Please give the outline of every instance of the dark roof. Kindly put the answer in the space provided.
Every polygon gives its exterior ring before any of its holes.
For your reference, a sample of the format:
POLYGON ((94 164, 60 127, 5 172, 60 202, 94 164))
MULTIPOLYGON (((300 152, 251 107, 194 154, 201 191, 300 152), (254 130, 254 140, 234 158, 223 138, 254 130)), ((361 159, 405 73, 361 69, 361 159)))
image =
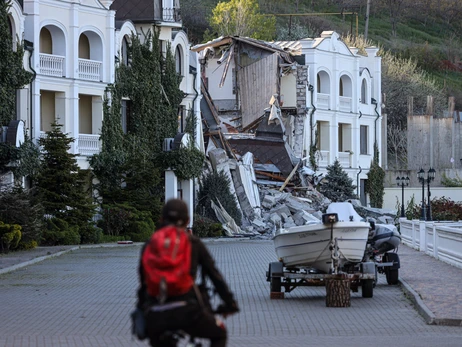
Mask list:
POLYGON ((117 11, 115 16, 117 20, 125 20, 129 19, 135 22, 154 22, 154 0, 115 0, 109 9, 117 11))
POLYGON ((264 164, 273 164, 281 171, 284 176, 288 176, 291 172, 293 168, 292 162, 282 139, 257 137, 253 138, 232 138, 228 139, 228 142, 233 151, 242 156, 249 152, 253 154, 255 161, 264 164))

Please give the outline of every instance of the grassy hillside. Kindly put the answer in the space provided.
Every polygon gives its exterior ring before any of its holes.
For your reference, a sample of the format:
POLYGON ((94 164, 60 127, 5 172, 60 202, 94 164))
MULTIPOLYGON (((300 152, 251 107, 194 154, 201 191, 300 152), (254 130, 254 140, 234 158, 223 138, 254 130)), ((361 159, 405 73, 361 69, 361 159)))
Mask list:
MULTIPOLYGON (((412 0, 372 0, 369 19, 368 39, 399 56, 416 60, 419 66, 431 75, 448 96, 455 96, 458 109, 462 109, 462 42, 459 35, 462 30, 462 1, 445 0, 416 2, 412 0), (395 31, 392 24, 395 20, 395 31)), ((260 11, 269 14, 310 14, 305 16, 277 16, 278 39, 297 39, 309 36, 316 36, 325 30, 334 30, 344 35, 356 33, 356 15, 331 15, 327 13, 352 12, 358 13, 358 34, 364 35, 367 0, 259 0, 260 11)), ((219 0, 181 0, 184 24, 193 41, 200 42, 208 23, 207 19, 219 0)))

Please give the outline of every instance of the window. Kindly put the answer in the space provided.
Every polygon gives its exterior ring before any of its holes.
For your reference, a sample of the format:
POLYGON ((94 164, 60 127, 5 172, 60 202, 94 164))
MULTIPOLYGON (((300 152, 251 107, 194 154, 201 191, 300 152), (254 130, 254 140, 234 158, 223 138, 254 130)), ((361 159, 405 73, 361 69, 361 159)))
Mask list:
POLYGON ((339 84, 339 95, 342 96, 344 95, 343 86, 343 81, 344 80, 340 79, 339 84))
POLYGON ((175 60, 176 72, 180 75, 182 75, 182 54, 180 46, 177 46, 175 50, 175 60))
POLYGON ((361 89, 361 98, 360 102, 364 104, 367 104, 367 83, 365 79, 362 80, 361 89))
POLYGON ((129 44, 128 40, 126 36, 124 36, 122 40, 121 53, 121 61, 124 65, 128 66, 129 64, 128 52, 129 44))
POLYGON ((338 150, 339 152, 343 152, 343 126, 345 125, 340 123, 338 126, 338 150))
POLYGON ((130 121, 132 110, 132 101, 130 100, 122 100, 121 111, 121 122, 123 133, 126 134, 129 132, 130 126, 130 121))
POLYGON ((361 125, 360 128, 360 154, 368 155, 368 126, 361 125))

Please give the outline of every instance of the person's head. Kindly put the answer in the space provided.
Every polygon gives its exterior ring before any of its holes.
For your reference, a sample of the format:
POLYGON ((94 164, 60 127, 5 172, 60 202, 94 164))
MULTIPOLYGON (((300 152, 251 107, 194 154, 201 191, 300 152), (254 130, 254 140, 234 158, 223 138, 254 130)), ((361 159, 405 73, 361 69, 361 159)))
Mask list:
POLYGON ((179 199, 171 199, 166 202, 163 208, 161 217, 163 224, 172 224, 179 227, 184 228, 188 225, 189 221, 189 215, 188 208, 187 204, 183 201, 179 199))

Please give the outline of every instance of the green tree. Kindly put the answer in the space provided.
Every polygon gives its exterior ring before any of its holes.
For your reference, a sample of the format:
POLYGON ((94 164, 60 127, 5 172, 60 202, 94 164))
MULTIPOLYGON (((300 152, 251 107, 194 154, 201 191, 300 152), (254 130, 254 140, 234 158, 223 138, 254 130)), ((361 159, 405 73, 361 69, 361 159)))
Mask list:
POLYGON ((14 42, 17 42, 16 47, 13 47, 13 38, 11 35, 9 26, 10 22, 8 16, 11 5, 11 1, 0 1, 0 55, 1 59, 0 68, 0 125, 7 126, 11 120, 15 119, 15 107, 16 99, 15 95, 16 91, 31 81, 33 75, 25 70, 23 64, 23 58, 24 52, 20 42, 15 40, 19 39, 14 37, 14 42))
POLYGON ((222 172, 215 172, 213 171, 203 176, 200 181, 199 186, 198 198, 197 213, 203 216, 211 219, 215 221, 218 221, 214 211, 211 206, 211 201, 218 205, 220 202, 222 206, 235 221, 239 226, 241 223, 242 215, 238 208, 235 198, 230 191, 230 182, 227 176, 222 172))
POLYGON ((335 158, 334 164, 327 166, 327 173, 325 177, 320 186, 320 192, 329 199, 334 202, 342 202, 356 197, 354 191, 356 187, 353 185, 353 181, 343 169, 340 164, 339 160, 335 158))
POLYGON ((95 207, 92 202, 92 198, 86 188, 88 185, 88 174, 79 168, 76 159, 77 155, 69 153, 70 145, 74 140, 61 131, 61 125, 53 123, 51 131, 46 132, 46 137, 39 139, 39 145, 43 147, 43 155, 41 161, 41 170, 37 176, 36 183, 39 198, 42 202, 44 208, 44 212, 50 217, 65 221, 71 227, 77 227, 77 232, 86 233, 91 226, 95 207))
POLYGON ((231 0, 228 2, 219 2, 213 10, 210 20, 210 24, 213 30, 217 32, 219 36, 240 36, 249 37, 262 40, 270 40, 274 39, 276 28, 276 20, 274 16, 266 16, 260 13, 259 6, 257 0, 231 0))
POLYGON ((116 82, 107 88, 107 96, 104 103, 104 117, 101 138, 103 144, 101 152, 90 159, 90 164, 99 183, 95 186, 101 201, 103 220, 100 224, 108 235, 134 236, 134 229, 139 230, 138 238, 144 237, 148 228, 158 219, 164 192, 164 170, 169 167, 176 170, 180 179, 189 179, 198 175, 205 157, 195 148, 189 148, 163 153, 162 146, 164 138, 174 138, 178 131, 178 110, 185 94, 178 88, 182 77, 176 72, 174 56, 169 45, 164 56, 159 49, 160 43, 156 28, 146 34, 145 41, 141 42, 138 37, 133 36, 128 51, 130 65, 121 64, 116 69, 116 82), (128 111, 126 129, 122 129, 120 118, 122 102, 128 111), (146 225, 140 225, 141 216, 146 221, 146 225), (115 224, 125 228, 113 228, 115 224))
POLYGON ((383 204, 384 188, 384 184, 385 172, 379 165, 379 152, 378 148, 377 143, 374 143, 374 155, 371 164, 369 172, 367 174, 368 179, 367 190, 368 194, 369 192, 371 207, 382 208, 383 204))

